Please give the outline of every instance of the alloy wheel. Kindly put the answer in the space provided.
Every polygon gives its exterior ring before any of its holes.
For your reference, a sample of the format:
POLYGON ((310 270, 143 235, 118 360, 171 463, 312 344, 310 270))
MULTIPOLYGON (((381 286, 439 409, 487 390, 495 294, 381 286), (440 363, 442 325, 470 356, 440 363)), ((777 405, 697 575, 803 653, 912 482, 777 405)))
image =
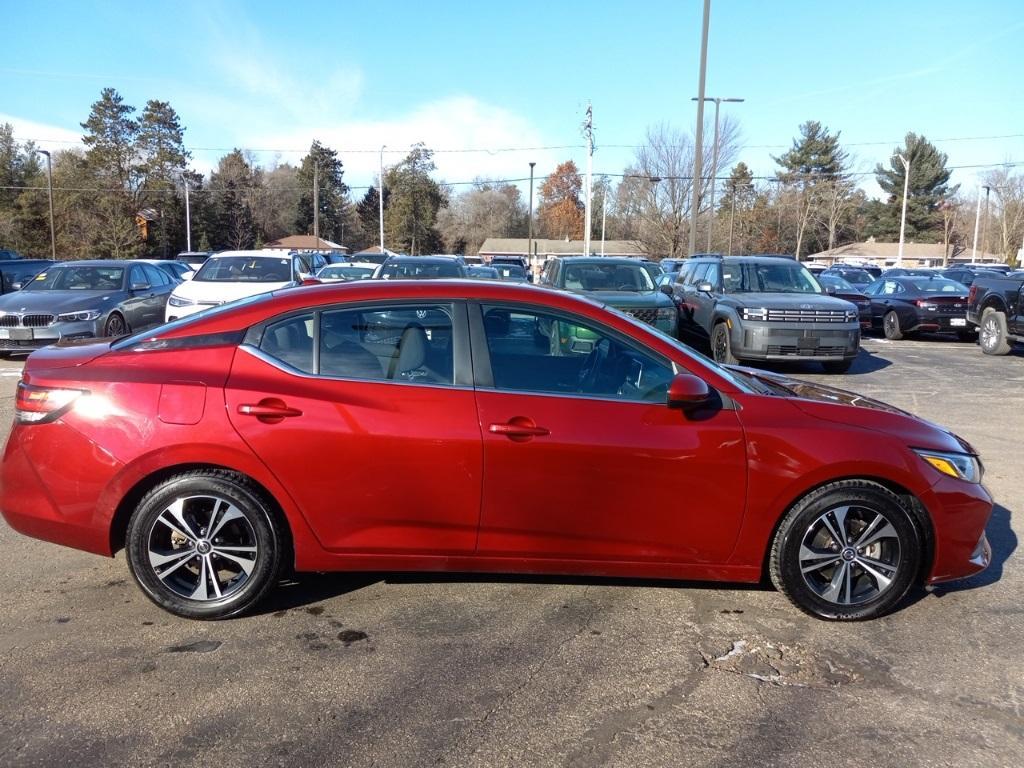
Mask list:
POLYGON ((178 596, 199 602, 218 601, 230 597, 242 589, 252 574, 259 556, 256 533, 247 516, 228 499, 215 495, 196 495, 176 498, 154 519, 146 539, 149 563, 158 579, 178 596))
POLYGON ((982 347, 989 350, 994 348, 998 342, 1000 330, 994 317, 990 315, 989 317, 985 319, 981 327, 980 340, 982 347))
POLYGON ((126 331, 125 321, 119 315, 115 314, 110 316, 106 323, 105 334, 108 337, 116 337, 125 335, 126 331))
POLYGON ((806 584, 819 598, 838 605, 852 606, 873 600, 887 590, 896 578, 901 564, 901 554, 899 536, 896 529, 885 515, 866 506, 844 505, 831 508, 814 520, 804 533, 799 552, 800 572, 806 584))

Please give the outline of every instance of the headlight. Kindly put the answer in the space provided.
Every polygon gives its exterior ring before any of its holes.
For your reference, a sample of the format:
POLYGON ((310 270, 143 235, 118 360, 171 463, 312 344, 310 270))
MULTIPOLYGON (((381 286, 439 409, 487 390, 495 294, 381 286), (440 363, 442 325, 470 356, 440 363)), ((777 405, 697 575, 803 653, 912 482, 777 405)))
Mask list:
POLYGON ((168 305, 175 307, 181 307, 193 305, 197 302, 192 299, 177 296, 172 294, 168 300, 168 305))
POLYGON ((914 449, 914 452, 930 465, 943 474, 972 483, 980 483, 982 472, 980 463, 976 457, 966 454, 929 451, 914 449))
POLYGON ((97 310, 88 310, 84 311, 72 312, 58 314, 57 319, 58 322, 80 322, 93 321, 99 318, 102 313, 97 310))
POLYGON ((858 320, 859 316, 859 311, 855 310, 847 310, 845 313, 845 320, 849 322, 853 321, 858 320))
POLYGON ((768 317, 768 309, 760 307, 758 308, 742 308, 742 319, 756 321, 766 321, 768 317))

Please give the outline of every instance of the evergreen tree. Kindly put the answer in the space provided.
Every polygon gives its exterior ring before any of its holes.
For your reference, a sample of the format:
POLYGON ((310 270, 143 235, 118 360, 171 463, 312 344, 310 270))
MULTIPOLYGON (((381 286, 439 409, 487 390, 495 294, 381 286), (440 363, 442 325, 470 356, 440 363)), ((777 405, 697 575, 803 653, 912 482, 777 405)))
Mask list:
POLYGON ((241 150, 235 149, 219 161, 217 170, 211 173, 208 189, 212 199, 211 212, 212 226, 208 231, 210 242, 215 250, 252 248, 257 234, 249 197, 258 180, 256 171, 241 150))
POLYGON ((184 147, 183 138, 184 130, 174 109, 166 102, 150 100, 146 105, 139 120, 136 142, 136 151, 145 180, 145 191, 159 215, 156 236, 157 245, 156 252, 161 258, 168 258, 185 247, 183 196, 178 194, 180 176, 185 170, 191 155, 184 147))
POLYGON ((827 178, 845 175, 847 169, 848 155, 840 146, 839 141, 840 133, 830 134, 827 128, 817 121, 807 121, 799 127, 800 136, 793 141, 792 148, 784 154, 772 159, 782 167, 777 176, 786 183, 806 182, 811 183, 827 178))
POLYGON ((385 209, 385 243, 389 250, 402 251, 413 255, 435 253, 442 249, 443 240, 436 227, 439 208, 447 205, 447 199, 441 187, 430 175, 435 169, 431 151, 420 143, 413 146, 408 156, 397 165, 387 170, 385 177, 385 188, 388 205, 385 209))
POLYGON ((303 158, 295 180, 296 184, 302 191, 299 196, 295 221, 296 232, 313 235, 314 209, 314 177, 318 178, 319 231, 322 238, 340 243, 348 206, 347 194, 348 189, 343 180, 343 165, 336 151, 314 140, 308 154, 303 158))
POLYGON ((940 203, 956 193, 959 185, 949 186, 951 171, 946 167, 947 155, 942 153, 923 136, 908 132, 904 147, 895 149, 887 167, 877 164, 875 173, 879 186, 889 195, 885 205, 873 208, 874 218, 870 226, 871 234, 881 238, 897 239, 899 234, 904 184, 904 165, 897 155, 902 155, 910 164, 905 237, 907 241, 941 242, 943 236, 940 203))
POLYGON ((727 215, 732 212, 734 203, 737 210, 744 210, 751 206, 756 195, 752 172, 744 162, 740 161, 734 167, 724 185, 724 192, 720 199, 719 212, 727 215))

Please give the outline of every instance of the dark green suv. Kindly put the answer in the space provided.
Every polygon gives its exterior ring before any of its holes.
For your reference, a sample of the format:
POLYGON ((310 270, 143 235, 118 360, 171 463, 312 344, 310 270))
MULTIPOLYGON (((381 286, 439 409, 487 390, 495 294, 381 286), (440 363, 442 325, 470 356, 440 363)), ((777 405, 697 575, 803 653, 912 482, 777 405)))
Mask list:
MULTIPOLYGON (((593 256, 589 257, 562 257, 549 260, 540 279, 540 285, 584 295, 613 308, 617 309, 657 328, 675 338, 678 330, 678 310, 669 292, 664 291, 655 284, 645 263, 635 259, 593 256)), ((591 340, 566 338, 562 340, 562 347, 580 343, 588 347, 591 340)))

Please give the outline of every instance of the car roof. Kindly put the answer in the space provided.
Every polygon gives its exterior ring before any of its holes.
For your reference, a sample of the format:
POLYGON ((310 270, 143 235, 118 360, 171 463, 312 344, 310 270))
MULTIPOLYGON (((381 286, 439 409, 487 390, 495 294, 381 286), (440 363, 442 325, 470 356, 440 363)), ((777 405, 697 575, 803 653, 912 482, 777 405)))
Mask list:
POLYGON ((94 259, 90 260, 57 261, 53 265, 54 267, 73 266, 119 267, 134 264, 140 263, 142 260, 126 259, 94 259))
POLYGON ((744 263, 763 263, 768 264, 782 261, 786 263, 804 265, 789 256, 781 255, 759 254, 757 255, 729 256, 695 256, 693 260, 699 260, 705 262, 744 263))
POLYGON ((266 258, 283 259, 287 259, 296 254, 280 252, 255 250, 234 250, 219 252, 211 255, 209 259, 224 257, 266 258))
POLYGON ((623 265, 642 266, 642 262, 637 259, 627 257, 589 256, 570 256, 561 258, 562 262, 580 263, 603 263, 623 265))
POLYGON ((425 263, 449 264, 454 263, 458 264, 459 260, 455 257, 447 256, 436 256, 434 255, 428 256, 397 255, 399 256, 389 256, 385 263, 412 262, 425 263))

